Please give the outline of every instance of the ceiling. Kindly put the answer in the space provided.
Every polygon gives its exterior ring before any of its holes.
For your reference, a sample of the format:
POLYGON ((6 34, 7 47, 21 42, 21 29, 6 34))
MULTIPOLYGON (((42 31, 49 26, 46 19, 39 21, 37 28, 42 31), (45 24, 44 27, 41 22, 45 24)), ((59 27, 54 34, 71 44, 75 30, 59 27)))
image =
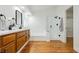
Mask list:
POLYGON ((29 5, 25 7, 29 7, 27 8, 31 11, 29 12, 35 13, 33 12, 43 11, 47 9, 56 8, 56 6, 54 5, 29 5))

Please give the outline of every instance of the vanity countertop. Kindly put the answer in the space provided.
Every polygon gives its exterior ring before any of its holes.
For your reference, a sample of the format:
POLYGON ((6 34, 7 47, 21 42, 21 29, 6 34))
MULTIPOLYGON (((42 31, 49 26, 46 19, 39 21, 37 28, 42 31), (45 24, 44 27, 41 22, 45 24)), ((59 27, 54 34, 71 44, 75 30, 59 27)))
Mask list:
POLYGON ((9 34, 21 31, 28 30, 30 29, 18 29, 16 30, 12 30, 0 31, 0 36, 9 34))

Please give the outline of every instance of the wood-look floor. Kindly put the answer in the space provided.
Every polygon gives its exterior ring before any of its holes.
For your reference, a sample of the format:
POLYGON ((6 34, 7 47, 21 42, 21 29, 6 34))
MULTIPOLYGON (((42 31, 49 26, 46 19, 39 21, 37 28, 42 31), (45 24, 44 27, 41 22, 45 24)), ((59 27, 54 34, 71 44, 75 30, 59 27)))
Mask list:
POLYGON ((73 49, 73 47, 72 42, 73 44, 72 39, 71 39, 66 41, 68 41, 66 44, 58 40, 53 40, 49 42, 43 41, 30 41, 28 44, 28 46, 27 44, 21 52, 22 53, 71 53, 75 52, 73 49))

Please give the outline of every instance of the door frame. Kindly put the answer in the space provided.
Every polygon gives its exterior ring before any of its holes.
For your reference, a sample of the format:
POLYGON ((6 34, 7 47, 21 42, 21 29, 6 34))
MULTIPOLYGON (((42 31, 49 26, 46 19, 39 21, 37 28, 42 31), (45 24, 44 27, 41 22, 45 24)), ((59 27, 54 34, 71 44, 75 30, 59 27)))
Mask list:
MULTIPOLYGON (((74 39, 73 35, 74 37, 73 33, 72 33, 72 36, 71 38, 69 37, 67 37, 67 12, 71 7, 73 10, 73 6, 69 7, 66 11, 66 43, 68 43, 68 39, 71 39, 72 39, 72 47, 73 49, 73 37, 74 39)), ((72 23, 74 19, 72 17, 72 23)), ((73 27, 75 26, 72 25, 72 27, 73 27)), ((72 31, 73 32, 73 28, 72 29, 72 31)))

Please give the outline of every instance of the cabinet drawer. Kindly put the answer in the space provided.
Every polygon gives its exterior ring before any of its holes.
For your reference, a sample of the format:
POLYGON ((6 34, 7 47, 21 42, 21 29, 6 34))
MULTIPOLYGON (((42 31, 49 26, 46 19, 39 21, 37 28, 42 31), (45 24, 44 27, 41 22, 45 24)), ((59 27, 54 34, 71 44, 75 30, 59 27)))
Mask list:
POLYGON ((15 43, 16 42, 12 42, 6 46, 2 49, 3 53, 15 53, 16 51, 15 46, 16 48, 15 43))
POLYGON ((1 40, 2 41, 0 36, 0 49, 1 47, 1 42, 2 44, 1 40))
POLYGON ((0 49, 0 54, 1 52, 1 47, 0 49))
POLYGON ((11 35, 4 36, 3 39, 3 45, 5 45, 11 42, 12 40, 13 42, 16 38, 16 35, 14 34, 9 34, 11 35))
POLYGON ((19 38, 24 35, 26 35, 26 32, 24 31, 20 32, 17 33, 17 38, 19 38))
POLYGON ((24 36, 18 39, 17 40, 17 50, 18 50, 23 46, 26 41, 26 36, 24 36))

